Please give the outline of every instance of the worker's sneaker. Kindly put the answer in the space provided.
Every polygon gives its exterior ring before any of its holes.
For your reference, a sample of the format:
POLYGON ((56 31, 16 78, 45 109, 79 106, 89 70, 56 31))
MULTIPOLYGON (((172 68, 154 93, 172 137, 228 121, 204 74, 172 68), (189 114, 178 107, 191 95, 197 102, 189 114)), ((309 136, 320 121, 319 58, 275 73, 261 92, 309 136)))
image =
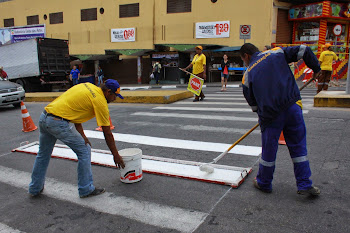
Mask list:
POLYGON ((105 192, 105 190, 106 189, 102 188, 101 189, 95 188, 95 190, 89 194, 87 195, 83 195, 79 197, 81 198, 85 198, 93 196, 96 196, 101 194, 105 192))
POLYGON ((259 185, 256 179, 253 180, 254 187, 258 189, 263 192, 267 193, 271 193, 273 191, 270 189, 262 189, 259 185))
POLYGON ((29 193, 30 196, 34 198, 37 197, 43 192, 44 188, 44 186, 37 194, 33 194, 29 193))
POLYGON ((198 99, 194 99, 193 102, 198 102, 200 100, 198 99))
POLYGON ((298 190, 297 193, 303 195, 307 195, 316 196, 320 195, 320 189, 314 186, 313 185, 310 189, 304 190, 298 190))

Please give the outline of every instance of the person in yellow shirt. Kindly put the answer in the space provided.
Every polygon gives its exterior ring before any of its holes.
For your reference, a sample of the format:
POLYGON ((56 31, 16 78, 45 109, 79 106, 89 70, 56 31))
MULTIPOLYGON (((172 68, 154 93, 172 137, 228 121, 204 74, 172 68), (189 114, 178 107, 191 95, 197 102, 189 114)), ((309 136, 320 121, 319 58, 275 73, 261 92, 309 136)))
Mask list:
MULTIPOLYGON (((203 48, 202 46, 198 46, 194 49, 196 49, 196 54, 193 59, 191 63, 184 69, 187 70, 193 67, 193 74, 197 76, 206 80, 206 57, 202 52, 203 48)), ((192 101, 195 102, 199 101, 199 97, 201 97, 200 101, 204 100, 205 96, 203 92, 204 91, 201 91, 200 96, 195 95, 195 99, 192 101)))
POLYGON ((105 140, 114 158, 114 161, 117 167, 125 167, 123 160, 119 154, 115 144, 114 138, 110 128, 108 103, 113 102, 117 96, 123 98, 120 94, 120 85, 116 80, 108 79, 105 83, 98 87, 90 83, 82 83, 74 86, 52 102, 46 106, 40 117, 39 124, 40 129, 39 142, 39 151, 36 157, 31 176, 32 180, 29 186, 29 193, 33 198, 43 193, 46 172, 55 143, 59 139, 73 150, 76 154, 78 158, 78 191, 81 198, 98 195, 106 191, 104 188, 95 188, 92 177, 91 164, 91 143, 85 135, 81 124, 95 117, 96 117, 97 125, 101 126, 104 134, 105 140), (76 131, 72 130, 69 123, 74 123, 76 131))
POLYGON ((328 43, 323 46, 325 50, 321 54, 319 58, 319 60, 321 68, 321 74, 320 78, 319 76, 317 93, 318 93, 323 90, 327 92, 329 83, 332 73, 332 65, 334 60, 338 60, 338 56, 334 53, 332 49, 331 44, 328 43))

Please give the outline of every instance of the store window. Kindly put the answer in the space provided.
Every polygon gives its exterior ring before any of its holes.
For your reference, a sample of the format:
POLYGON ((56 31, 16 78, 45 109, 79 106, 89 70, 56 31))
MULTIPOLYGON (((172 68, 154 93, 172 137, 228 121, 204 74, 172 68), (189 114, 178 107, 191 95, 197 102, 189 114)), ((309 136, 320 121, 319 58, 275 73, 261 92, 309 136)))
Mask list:
POLYGON ((297 24, 296 32, 295 37, 295 41, 298 42, 309 42, 307 43, 317 42, 319 39, 319 30, 320 24, 317 22, 302 22, 297 24))

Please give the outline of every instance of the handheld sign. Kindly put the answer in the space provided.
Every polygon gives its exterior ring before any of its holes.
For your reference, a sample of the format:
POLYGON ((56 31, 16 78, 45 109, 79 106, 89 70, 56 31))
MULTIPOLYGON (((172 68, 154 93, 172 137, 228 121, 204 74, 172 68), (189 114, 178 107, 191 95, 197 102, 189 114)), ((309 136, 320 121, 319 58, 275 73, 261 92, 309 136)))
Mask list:
POLYGON ((193 93, 198 96, 200 95, 204 82, 204 79, 202 79, 192 74, 191 75, 190 79, 189 81, 187 90, 191 91, 193 93))

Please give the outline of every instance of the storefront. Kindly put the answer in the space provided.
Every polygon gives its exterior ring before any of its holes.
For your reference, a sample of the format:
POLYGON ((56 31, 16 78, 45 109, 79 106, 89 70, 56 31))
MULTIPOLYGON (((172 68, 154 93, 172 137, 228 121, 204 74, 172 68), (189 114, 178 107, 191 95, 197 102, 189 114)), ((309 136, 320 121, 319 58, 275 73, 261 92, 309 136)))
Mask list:
MULTIPOLYGON (((334 72, 333 77, 340 78, 346 77, 348 58, 349 60, 349 42, 350 36, 349 32, 350 18, 350 4, 332 2, 327 1, 316 3, 292 6, 289 12, 289 20, 293 22, 293 34, 292 40, 294 45, 299 44, 304 44, 309 46, 318 57, 323 50, 323 45, 329 43, 333 45, 334 51, 338 56, 340 60, 333 67, 334 72)), ((298 64, 299 69, 296 71, 299 76, 303 74, 303 69, 300 69, 306 65, 304 64, 298 64)))

